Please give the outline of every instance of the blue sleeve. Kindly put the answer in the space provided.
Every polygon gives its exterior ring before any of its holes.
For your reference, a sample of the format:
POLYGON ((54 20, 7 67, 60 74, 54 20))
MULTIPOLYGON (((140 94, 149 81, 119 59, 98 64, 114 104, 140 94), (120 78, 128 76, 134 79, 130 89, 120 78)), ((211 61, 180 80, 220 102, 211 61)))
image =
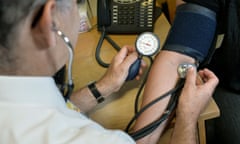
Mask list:
POLYGON ((215 36, 216 24, 216 13, 213 11, 205 7, 196 4, 190 3, 185 3, 187 4, 180 5, 177 9, 175 18, 171 28, 168 34, 168 36, 164 44, 163 49, 166 50, 173 51, 187 55, 194 58, 194 59, 200 63, 203 62, 208 55, 210 49, 211 49, 213 41, 215 36))

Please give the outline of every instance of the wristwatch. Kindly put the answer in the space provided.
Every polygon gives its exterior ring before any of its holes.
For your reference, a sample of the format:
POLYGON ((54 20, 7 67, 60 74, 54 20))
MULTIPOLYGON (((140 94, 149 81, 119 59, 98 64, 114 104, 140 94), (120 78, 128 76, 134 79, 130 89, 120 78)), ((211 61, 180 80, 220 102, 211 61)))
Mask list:
POLYGON ((93 82, 89 84, 88 83, 88 87, 92 94, 96 99, 98 103, 102 103, 105 99, 98 90, 95 84, 97 83, 95 81, 93 82))

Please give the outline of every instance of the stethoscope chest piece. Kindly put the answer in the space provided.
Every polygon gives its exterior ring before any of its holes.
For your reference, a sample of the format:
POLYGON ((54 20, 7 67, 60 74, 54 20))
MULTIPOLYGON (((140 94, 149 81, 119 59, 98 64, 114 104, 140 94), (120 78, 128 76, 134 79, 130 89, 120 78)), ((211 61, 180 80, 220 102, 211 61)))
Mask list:
POLYGON ((180 78, 185 78, 187 73, 187 70, 192 67, 196 68, 197 67, 193 64, 187 63, 183 63, 179 65, 177 69, 177 73, 178 72, 180 78))

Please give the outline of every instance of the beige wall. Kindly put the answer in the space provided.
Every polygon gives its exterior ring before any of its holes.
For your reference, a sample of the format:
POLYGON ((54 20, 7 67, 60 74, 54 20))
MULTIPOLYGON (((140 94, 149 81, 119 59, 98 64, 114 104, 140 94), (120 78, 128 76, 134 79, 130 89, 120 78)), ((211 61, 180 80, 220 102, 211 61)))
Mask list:
POLYGON ((93 16, 96 16, 97 14, 96 10, 97 12, 97 0, 88 0, 90 4, 93 14, 93 16))

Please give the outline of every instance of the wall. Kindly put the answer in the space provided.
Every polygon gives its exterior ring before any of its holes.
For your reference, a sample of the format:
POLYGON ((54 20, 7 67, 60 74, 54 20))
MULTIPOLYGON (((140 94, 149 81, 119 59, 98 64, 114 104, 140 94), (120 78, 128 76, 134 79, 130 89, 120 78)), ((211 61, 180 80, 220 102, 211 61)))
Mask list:
POLYGON ((97 12, 97 0, 88 0, 89 4, 90 2, 91 9, 93 13, 93 16, 96 16, 97 14, 96 10, 97 12))

